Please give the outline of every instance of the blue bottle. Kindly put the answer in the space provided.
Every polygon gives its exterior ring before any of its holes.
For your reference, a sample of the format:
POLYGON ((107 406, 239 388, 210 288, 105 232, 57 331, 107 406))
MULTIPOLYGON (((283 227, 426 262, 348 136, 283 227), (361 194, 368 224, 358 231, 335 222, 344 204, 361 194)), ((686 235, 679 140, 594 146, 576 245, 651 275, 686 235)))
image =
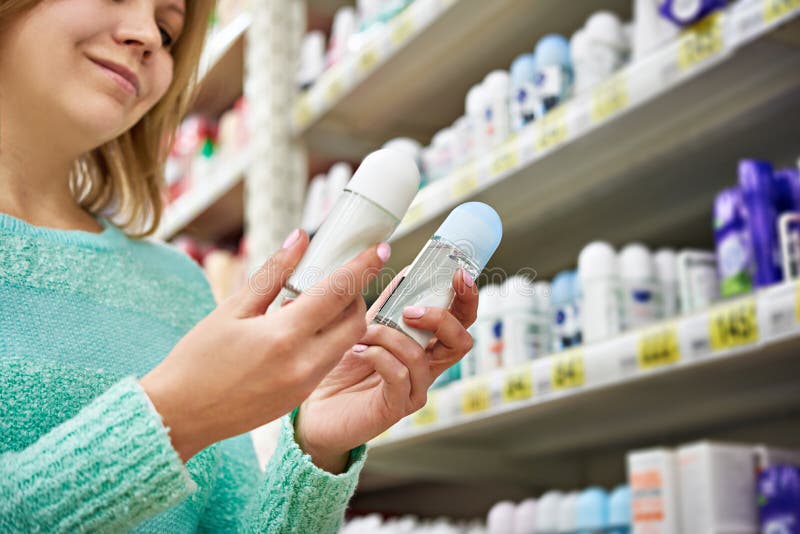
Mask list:
POLYGON ((552 282, 551 289, 551 300, 554 314, 553 329, 553 351, 560 351, 580 344, 581 338, 578 301, 577 278, 575 271, 562 271, 556 275, 552 282))
POLYGON ((755 287, 764 287, 781 281, 782 274, 777 224, 778 215, 775 203, 776 194, 774 184, 772 166, 767 162, 756 160, 742 160, 739 164, 739 184, 748 216, 748 222, 755 266, 754 279, 755 287))
POLYGON ((607 492, 601 488, 596 487, 592 487, 581 492, 578 501, 576 512, 575 524, 578 534, 593 534, 605 531, 609 523, 609 500, 607 492))
POLYGON ((609 529, 608 534, 630 534, 631 530, 632 520, 631 495, 629 486, 625 485, 621 485, 614 489, 609 498, 609 529))
POLYGON ((536 69, 536 78, 535 83, 537 92, 545 111, 549 111, 567 98, 571 90, 573 82, 573 71, 568 40, 563 36, 556 34, 550 34, 540 39, 535 47, 536 69))
POLYGON ((740 188, 735 187, 724 190, 717 195, 714 204, 714 232, 716 247, 717 263, 720 282, 720 292, 723 297, 729 297, 749 292, 753 289, 753 279, 755 266, 746 209, 740 188))
POLYGON ((535 54, 521 54, 512 62, 510 70, 510 87, 509 104, 511 119, 511 126, 513 131, 519 131, 543 114, 543 108, 536 89, 536 63, 535 54))

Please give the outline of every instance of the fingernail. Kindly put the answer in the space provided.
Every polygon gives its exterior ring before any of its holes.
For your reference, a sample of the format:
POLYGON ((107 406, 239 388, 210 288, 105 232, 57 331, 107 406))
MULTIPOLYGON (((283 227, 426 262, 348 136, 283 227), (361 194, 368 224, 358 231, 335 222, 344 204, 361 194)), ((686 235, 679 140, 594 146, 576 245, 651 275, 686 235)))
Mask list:
POLYGON ((403 314, 404 316, 410 318, 415 319, 420 318, 424 315, 425 311, 425 307, 415 306, 404 307, 403 314))
POLYGON ((356 353, 361 353, 365 351, 368 347, 367 345, 361 344, 357 344, 352 347, 352 351, 356 353))
POLYGON ((300 233, 299 229, 294 229, 287 237, 283 243, 282 248, 285 249, 289 248, 300 238, 300 233))
POLYGON ((470 274, 466 271, 462 269, 462 277, 464 282, 468 287, 472 288, 475 284, 474 280, 470 274))
POLYGON ((377 248, 377 254, 380 259, 384 262, 388 261, 391 254, 391 246, 387 243, 380 243, 377 248))

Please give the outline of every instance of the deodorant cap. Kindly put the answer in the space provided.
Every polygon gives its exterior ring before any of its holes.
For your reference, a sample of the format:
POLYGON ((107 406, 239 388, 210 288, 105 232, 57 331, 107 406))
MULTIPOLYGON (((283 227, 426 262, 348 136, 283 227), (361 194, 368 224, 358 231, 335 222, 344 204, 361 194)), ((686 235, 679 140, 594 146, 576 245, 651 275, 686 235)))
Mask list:
POLYGON ((515 508, 514 504, 509 501, 500 501, 491 508, 487 516, 487 534, 505 534, 511 532, 513 527, 515 508))
POLYGON ((477 313, 478 318, 490 317, 499 314, 501 310, 502 302, 501 285, 497 284, 490 284, 483 287, 479 290, 479 297, 477 313))
POLYGON ((563 497, 563 493, 556 491, 546 492, 537 502, 536 527, 536 532, 557 532, 558 524, 558 512, 561 501, 563 497))
POLYGON ((402 152, 412 157, 415 161, 419 161, 422 148, 422 145, 414 139, 406 137, 399 137, 390 140, 385 143, 382 148, 402 152))
POLYGON ((614 13, 607 11, 598 11, 589 17, 585 25, 585 30, 590 40, 596 43, 600 43, 621 50, 626 49, 626 41, 623 26, 620 20, 614 13))
POLYGON ((363 161, 347 185, 347 189, 363 196, 385 209, 399 220, 403 218, 419 187, 420 175, 416 164, 412 158, 405 154, 396 150, 381 149, 368 155, 363 161))
POLYGON ((533 83, 535 79, 536 65, 535 55, 532 53, 528 53, 517 56, 512 63, 510 69, 510 78, 512 83, 516 84, 529 83, 533 83))
POLYGON ((579 278, 584 281, 587 281, 599 278, 616 277, 618 267, 616 254, 614 249, 609 243, 602 241, 595 241, 585 246, 579 255, 578 262, 578 268, 579 278))
POLYGON ((584 490, 581 494, 578 500, 576 519, 576 529, 599 530, 605 529, 608 524, 608 496, 605 490, 595 487, 584 490))
POLYGON ((771 185, 773 170, 771 164, 767 162, 753 159, 740 160, 738 169, 739 175, 739 184, 742 189, 743 194, 747 195, 749 193, 767 191, 771 189, 771 185))
POLYGON ((563 36, 556 34, 551 34, 541 38, 536 45, 535 52, 538 68, 555 65, 559 65, 567 67, 571 65, 568 41, 563 36))
POLYGON ((620 274, 622 278, 628 278, 643 279, 654 278, 654 267, 651 255, 647 247, 639 243, 632 243, 623 247, 619 257, 620 274))
POLYGON ((485 78, 483 84, 486 94, 489 99, 506 98, 509 90, 510 82, 509 72, 503 70, 496 70, 490 72, 485 78))
POLYGON ((329 194, 338 195, 347 185, 353 174, 352 168, 347 162, 339 162, 332 166, 328 174, 328 190, 329 194))
POLYGON ((469 255, 481 271, 483 269, 499 245, 502 237, 502 224, 499 216, 489 205, 479 202, 468 202, 455 207, 434 234, 446 239, 454 244, 463 252, 469 255))
POLYGON ((437 132, 433 137, 431 143, 432 146, 440 147, 451 143, 454 135, 450 127, 445 127, 437 132))
POLYGON ((657 278, 662 281, 673 281, 677 280, 677 257, 675 252, 673 249, 663 248, 655 252, 654 257, 653 255, 656 274, 657 278))
POLYGON ((502 291, 503 299, 503 307, 504 311, 520 310, 529 311, 535 311, 536 305, 534 284, 524 276, 516 275, 507 278, 503 285, 502 291))
POLYGON ((552 289, 550 283, 545 281, 534 282, 533 288, 534 296, 534 300, 537 310, 542 311, 548 311, 552 309, 552 289))
POLYGON ((579 58, 583 58, 588 55, 591 47, 591 41, 585 29, 581 28, 572 35, 570 39, 570 54, 573 61, 577 63, 579 58))
POLYGON ((301 47, 300 60, 300 69, 297 78, 299 83, 302 85, 310 83, 323 72, 325 65, 325 35, 320 31, 311 31, 304 36, 301 47))
POLYGON ((558 510, 558 516, 557 520, 558 532, 567 533, 575 532, 576 522, 576 516, 578 503, 579 493, 575 492, 571 492, 564 497, 561 501, 558 510))
POLYGON ((465 105, 467 115, 471 116, 482 115, 484 111, 486 103, 486 92, 481 82, 471 87, 466 96, 465 105))
POLYGON ((536 519, 537 501, 531 498, 524 500, 518 504, 515 511, 513 534, 536 534, 536 519))
POLYGON ((632 521, 631 502, 631 495, 629 486, 625 485, 621 485, 614 489, 609 499, 609 526, 614 527, 626 526, 631 525, 632 521))

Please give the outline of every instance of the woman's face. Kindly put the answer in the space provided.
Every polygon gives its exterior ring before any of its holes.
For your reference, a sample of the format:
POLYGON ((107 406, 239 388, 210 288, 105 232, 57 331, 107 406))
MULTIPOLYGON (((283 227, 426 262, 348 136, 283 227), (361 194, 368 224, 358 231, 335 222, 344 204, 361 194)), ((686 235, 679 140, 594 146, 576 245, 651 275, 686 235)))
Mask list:
POLYGON ((0 88, 6 105, 22 106, 33 120, 45 118, 52 128, 65 128, 75 144, 87 145, 84 150, 94 148, 116 137, 137 123, 142 116, 155 105, 168 89, 173 76, 173 61, 169 45, 179 37, 183 23, 184 0, 44 0, 34 8, 13 22, 0 38, 0 88))

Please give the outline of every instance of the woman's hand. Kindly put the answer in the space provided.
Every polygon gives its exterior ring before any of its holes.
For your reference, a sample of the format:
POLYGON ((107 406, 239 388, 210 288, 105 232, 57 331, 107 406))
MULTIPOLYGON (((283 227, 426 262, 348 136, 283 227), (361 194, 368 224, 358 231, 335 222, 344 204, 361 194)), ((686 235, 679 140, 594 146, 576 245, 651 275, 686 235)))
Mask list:
POLYGON ((173 445, 184 461, 214 442, 245 432, 286 414, 303 401, 338 362, 345 351, 363 336, 366 326, 364 318, 365 305, 360 292, 379 271, 390 252, 387 244, 370 247, 307 293, 300 296, 289 305, 265 315, 267 308, 278 295, 286 280, 303 255, 308 245, 308 235, 296 230, 287 239, 283 248, 265 263, 236 294, 226 300, 182 338, 165 360, 142 379, 141 384, 168 427, 173 445))
MULTIPOLYGON (((472 339, 466 329, 476 318, 478 294, 473 280, 463 271, 458 271, 452 281, 456 296, 450 311, 437 308, 406 308, 403 321, 410 326, 433 332, 435 336, 425 349, 403 333, 382 325, 370 324, 358 344, 350 348, 339 363, 302 405, 295 423, 296 439, 305 452, 311 455, 316 465, 333 473, 342 472, 346 466, 349 451, 380 434, 402 418, 426 405, 428 389, 436 377, 466 354, 472 346, 472 339)), ((366 314, 368 324, 402 278, 400 273, 366 314)))

